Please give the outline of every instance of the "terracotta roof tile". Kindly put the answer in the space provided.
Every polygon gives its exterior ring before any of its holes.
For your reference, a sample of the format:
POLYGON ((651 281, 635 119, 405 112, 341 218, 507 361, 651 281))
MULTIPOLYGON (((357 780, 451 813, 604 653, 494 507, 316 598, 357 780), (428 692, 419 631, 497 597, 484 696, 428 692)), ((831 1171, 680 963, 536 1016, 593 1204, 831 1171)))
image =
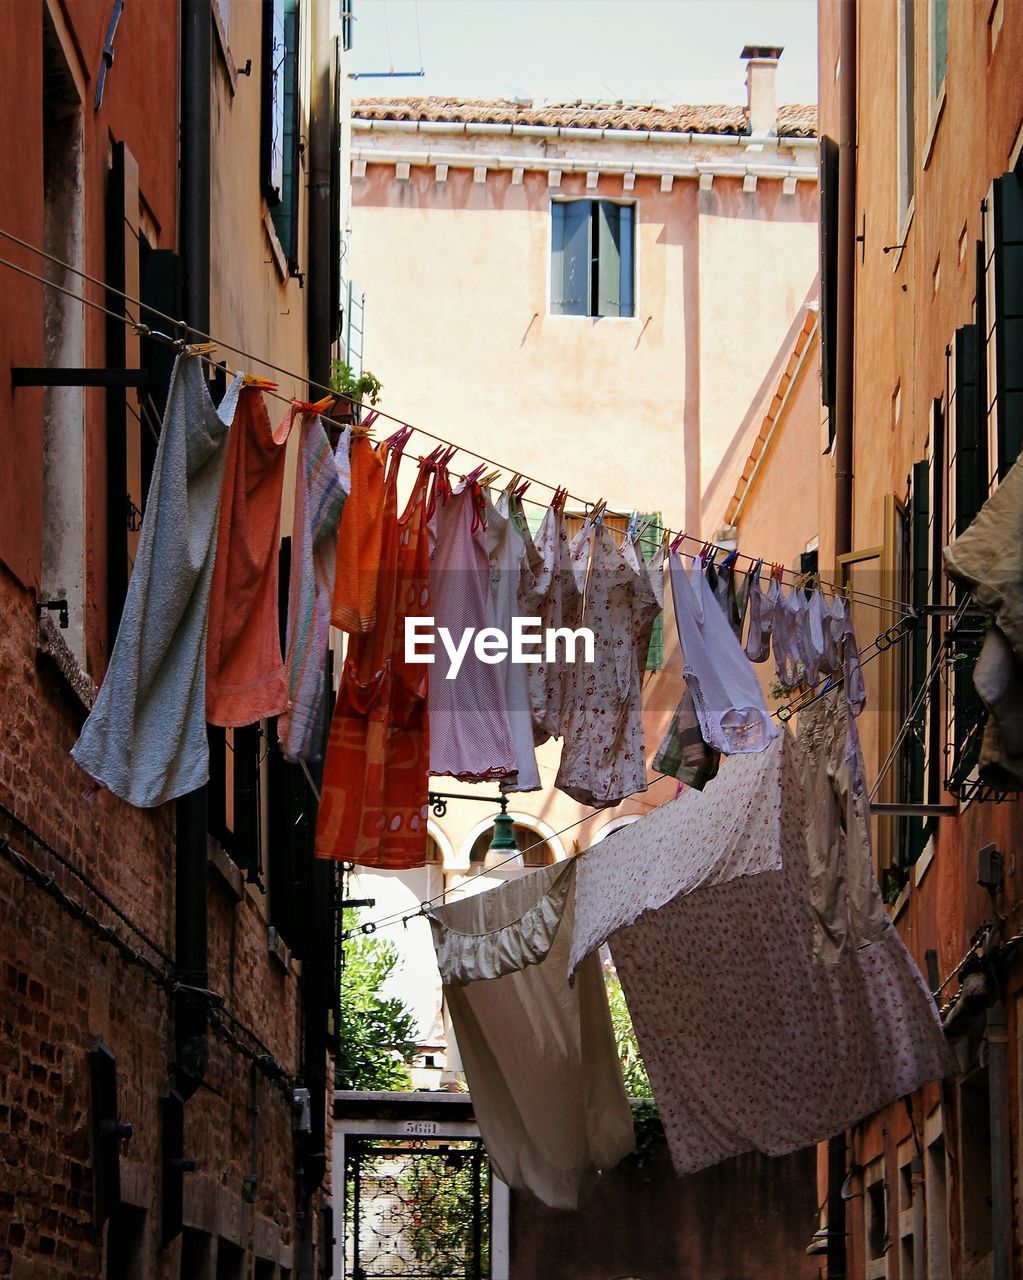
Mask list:
MULTIPOLYGON (((498 99, 475 99, 446 97, 362 98, 353 101, 352 116, 368 120, 420 121, 532 125, 536 126, 683 132, 734 135, 748 134, 748 113, 746 107, 723 105, 688 105, 666 106, 600 102, 534 104, 498 99)), ((779 135, 798 138, 817 136, 817 106, 787 105, 778 109, 779 135)))

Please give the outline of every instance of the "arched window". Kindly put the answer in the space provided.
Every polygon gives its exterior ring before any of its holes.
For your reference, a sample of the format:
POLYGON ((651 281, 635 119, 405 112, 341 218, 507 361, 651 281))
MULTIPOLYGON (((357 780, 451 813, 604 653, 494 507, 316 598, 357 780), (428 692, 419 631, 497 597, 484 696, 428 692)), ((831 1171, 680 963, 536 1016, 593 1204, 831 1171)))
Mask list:
MULTIPOLYGON (((535 868, 549 865, 556 860, 554 850, 539 832, 516 821, 513 825, 513 832, 516 843, 521 853, 523 866, 535 868)), ((488 853, 495 828, 490 824, 475 838, 470 851, 470 863, 479 865, 483 863, 488 853)))

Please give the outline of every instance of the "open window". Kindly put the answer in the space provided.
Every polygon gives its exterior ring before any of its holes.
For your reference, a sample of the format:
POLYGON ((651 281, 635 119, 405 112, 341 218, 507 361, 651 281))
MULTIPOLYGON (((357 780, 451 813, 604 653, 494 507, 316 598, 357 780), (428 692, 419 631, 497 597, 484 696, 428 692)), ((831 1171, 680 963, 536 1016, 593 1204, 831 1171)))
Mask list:
POLYGON ((608 200, 555 200, 551 207, 552 226, 551 245, 551 314, 558 315, 630 317, 634 316, 634 238, 635 204, 608 200))

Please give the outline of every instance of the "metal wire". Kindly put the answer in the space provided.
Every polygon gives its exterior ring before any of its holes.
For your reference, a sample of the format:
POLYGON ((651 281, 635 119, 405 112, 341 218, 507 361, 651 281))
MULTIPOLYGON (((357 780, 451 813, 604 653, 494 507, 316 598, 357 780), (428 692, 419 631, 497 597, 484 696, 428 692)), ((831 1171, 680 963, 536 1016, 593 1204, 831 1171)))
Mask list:
MULTIPOLYGON (((190 333, 205 341, 316 390, 347 399, 333 388, 290 370, 208 333, 195 328, 100 279, 0 228, 0 236, 119 297, 142 310, 165 321, 186 335, 190 333)), ((452 446, 458 451, 505 471, 555 493, 558 487, 423 428, 381 410, 374 410, 380 417, 425 436, 435 442, 452 446)), ((858 590, 851 591, 843 586, 818 579, 819 585, 868 606, 913 615, 913 607, 906 602, 858 590)), ((26 275, 131 326, 139 326, 139 322, 110 310, 47 280, 1 257, 0 264, 26 275)), ((676 536, 702 547, 703 540, 662 525, 652 525, 649 530, 659 535, 676 536)), ((184 341, 147 329, 149 336, 180 347, 184 341)), ((567 492, 566 497, 586 510, 594 503, 567 492)), ((739 552, 736 558, 755 565, 759 557, 739 552)), ((791 586, 802 577, 794 571, 783 569, 782 576, 788 575, 791 586)), ((287 397, 268 392, 286 403, 290 403, 287 397)), ((684 553, 690 560, 695 558, 694 553, 684 553)))

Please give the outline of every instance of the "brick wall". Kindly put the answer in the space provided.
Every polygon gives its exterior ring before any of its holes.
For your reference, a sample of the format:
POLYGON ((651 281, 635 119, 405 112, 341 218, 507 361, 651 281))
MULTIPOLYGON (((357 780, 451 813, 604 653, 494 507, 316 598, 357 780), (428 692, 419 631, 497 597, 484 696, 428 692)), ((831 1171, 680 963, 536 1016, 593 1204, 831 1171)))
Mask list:
MULTIPOLYGON (((159 1248, 161 1164, 159 1102, 168 1082, 173 1046, 173 998, 0 857, 0 1276, 53 1278, 113 1274, 122 1217, 104 1231, 94 1223, 88 1051, 98 1035, 117 1057, 119 1114, 135 1131, 122 1146, 123 1197, 143 1212, 131 1218, 131 1247, 144 1275, 169 1280, 183 1274, 179 1242, 159 1248)), ((33 599, 0 567, 0 696, 6 731, 0 738, 0 802, 83 871, 169 956, 173 953, 173 806, 149 813, 132 809, 104 791, 88 797, 87 781, 68 756, 85 712, 49 658, 38 654, 33 599)), ((282 1089, 258 1072, 258 1144, 253 1158, 253 1074, 250 1060, 211 1033, 207 1085, 186 1106, 185 1149, 198 1168, 186 1177, 185 1222, 213 1237, 212 1268, 219 1236, 253 1255, 291 1267, 296 1257, 295 1180, 291 1109, 282 1089), (243 1177, 256 1173, 254 1204, 243 1198, 243 1177)), ((294 966, 268 952, 264 899, 252 886, 238 899, 210 872, 210 986, 291 1074, 298 1070, 299 1038, 298 981, 294 966)), ((62 888, 164 969, 169 967, 15 822, 0 813, 0 834, 62 888)))

